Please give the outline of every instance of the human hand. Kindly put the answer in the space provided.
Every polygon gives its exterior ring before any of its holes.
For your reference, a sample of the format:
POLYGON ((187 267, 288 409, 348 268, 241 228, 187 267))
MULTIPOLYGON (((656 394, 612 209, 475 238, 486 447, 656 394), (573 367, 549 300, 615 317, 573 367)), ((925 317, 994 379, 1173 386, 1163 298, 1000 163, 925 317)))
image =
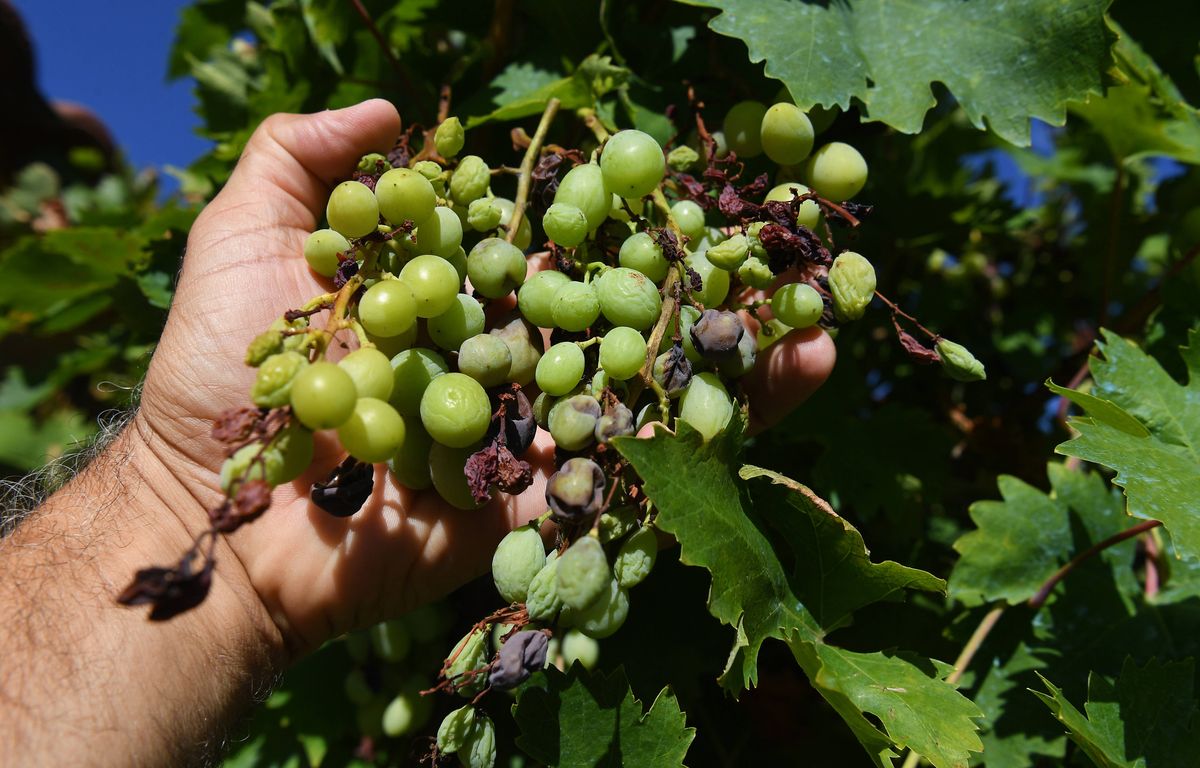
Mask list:
MULTIPOLYGON (((330 289, 327 282, 309 270, 302 255, 303 240, 319 223, 329 191, 366 152, 388 150, 401 128, 393 106, 376 99, 347 109, 305 116, 277 115, 265 121, 253 135, 229 183, 205 209, 192 228, 175 302, 145 383, 137 430, 196 502, 175 511, 193 536, 208 528, 207 510, 221 501, 216 479, 224 454, 210 432, 213 419, 226 410, 245 405, 254 372, 241 364, 246 344, 284 311, 330 289)), ((338 462, 340 449, 331 435, 319 435, 313 468, 297 481, 275 488, 270 511, 219 542, 217 577, 235 582, 236 593, 259 603, 276 624, 291 655, 314 649, 339 633, 399 614, 443 595, 487 569, 497 541, 510 529, 545 512, 544 483, 553 469, 553 445, 547 433, 541 431, 525 458, 534 467, 534 485, 518 496, 502 495, 475 512, 453 509, 434 492, 414 492, 396 485, 382 467, 376 468, 376 490, 360 512, 349 518, 334 518, 309 502, 308 487, 338 462)), ((744 385, 754 406, 752 426, 761 428, 786 414, 824 381, 834 361, 833 345, 827 335, 815 328, 793 332, 766 350, 744 385)))

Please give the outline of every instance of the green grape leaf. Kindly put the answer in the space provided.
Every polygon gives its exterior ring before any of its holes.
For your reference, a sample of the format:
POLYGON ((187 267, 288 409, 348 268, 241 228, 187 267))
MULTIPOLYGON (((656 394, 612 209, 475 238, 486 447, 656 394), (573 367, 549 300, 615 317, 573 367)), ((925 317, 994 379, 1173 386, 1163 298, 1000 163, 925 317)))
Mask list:
POLYGON ((1114 482, 1125 490, 1129 514, 1136 518, 1161 521, 1169 534, 1177 555, 1190 560, 1200 559, 1200 332, 1193 330, 1189 336, 1189 345, 1181 350, 1190 380, 1187 385, 1178 384, 1155 360, 1121 337, 1106 330, 1096 345, 1101 356, 1090 359, 1094 396, 1115 405, 1144 425, 1149 435, 1139 437, 1113 425, 1113 415, 1107 406, 1093 410, 1094 402, 1081 400, 1086 416, 1073 418, 1071 424, 1079 435, 1056 448, 1061 453, 1104 465, 1118 471, 1114 482))
POLYGON ((1003 139, 1021 146, 1029 145, 1031 116, 1059 126, 1066 120, 1066 102, 1100 92, 1115 36, 1103 18, 1110 0, 1025 0, 1013 3, 964 3, 959 0, 928 0, 918 3, 894 3, 883 0, 853 0, 824 4, 766 0, 682 0, 687 3, 722 11, 708 25, 716 32, 745 41, 752 62, 765 62, 765 74, 783 81, 802 109, 816 105, 849 107, 855 98, 863 104, 868 120, 883 122, 907 134, 920 132, 927 111, 935 105, 931 82, 944 83, 977 129, 987 125, 1003 139))
POLYGON ((582 61, 571 75, 545 83, 531 91, 521 88, 504 91, 494 99, 498 107, 487 114, 471 116, 466 125, 470 128, 491 121, 509 121, 542 113, 549 98, 559 98, 561 110, 570 110, 594 106, 597 100, 605 94, 624 85, 630 75, 629 70, 613 64, 609 58, 592 55, 582 61))
POLYGON ((21 470, 35 469, 73 449, 91 436, 95 429, 81 414, 73 410, 57 411, 39 424, 27 413, 0 409, 0 463, 15 467, 21 470))
POLYGON ((322 57, 339 76, 344 74, 344 69, 337 52, 337 44, 346 38, 348 18, 341 12, 345 5, 339 0, 301 0, 300 5, 303 19, 312 43, 322 57))
POLYGON ((984 716, 977 706, 943 680, 952 670, 951 666, 908 654, 884 653, 860 653, 794 638, 788 641, 795 657, 821 695, 839 712, 875 759, 877 765, 889 765, 897 748, 911 748, 938 768, 966 768, 970 753, 983 750, 975 720, 984 716), (873 714, 882 726, 882 731, 870 722, 862 713, 873 714))
POLYGON ((1194 665, 1192 660, 1163 663, 1152 659, 1140 668, 1128 658, 1114 684, 1094 673, 1090 676, 1084 712, 1080 712, 1055 685, 1045 678, 1041 678, 1050 694, 1034 691, 1066 729, 1069 735, 1096 765, 1102 768, 1187 768, 1193 766, 1200 751, 1200 713, 1193 693, 1194 665))
POLYGON ((629 768, 682 768, 684 758, 695 735, 695 729, 686 726, 685 717, 671 691, 664 687, 647 712, 633 695, 623 669, 619 668, 606 676, 603 672, 588 673, 577 662, 566 674, 550 666, 543 674, 545 679, 535 681, 522 689, 513 708, 514 718, 520 730, 516 744, 535 759, 549 766, 565 768, 581 768, 625 766, 629 768))

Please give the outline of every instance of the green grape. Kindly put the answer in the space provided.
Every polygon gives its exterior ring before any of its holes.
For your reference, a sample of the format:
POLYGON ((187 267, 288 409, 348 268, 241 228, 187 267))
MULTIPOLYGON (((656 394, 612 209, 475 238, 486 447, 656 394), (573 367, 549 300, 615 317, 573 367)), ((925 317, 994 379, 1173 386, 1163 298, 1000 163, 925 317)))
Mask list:
MULTIPOLYGON (((685 305, 680 308, 680 317, 682 321, 681 339, 686 359, 693 363, 699 363, 704 359, 695 346, 690 331, 692 326, 699 318, 701 313, 698 309, 690 305, 685 305)), ((668 325, 661 342, 659 352, 666 352, 673 344, 676 322, 674 318, 668 325)))
POLYGON ((512 363, 512 355, 507 344, 501 338, 488 334, 478 334, 465 340, 459 348, 457 363, 460 372, 471 377, 484 387, 492 387, 503 383, 509 375, 512 363))
POLYGON ((500 225, 502 216, 502 208, 491 198, 479 198, 471 202, 468 207, 467 220, 468 226, 479 232, 494 230, 500 225))
MULTIPOLYGON (((776 186, 769 191, 765 197, 765 202, 774 201, 790 201, 797 195, 803 195, 810 191, 808 187, 797 182, 787 182, 776 186)), ((810 199, 800 204, 797 216, 797 223, 811 230, 816 228, 820 215, 820 208, 817 202, 810 199)))
POLYGON ((423 254, 432 254, 446 258, 451 257, 461 246, 463 235, 462 224, 457 214, 449 208, 439 205, 430 216, 418 223, 416 234, 416 242, 419 249, 423 254))
POLYGON ((494 725, 488 715, 480 713, 458 752, 459 758, 465 768, 493 768, 496 760, 496 746, 494 725))
POLYGON ((575 342, 559 342, 551 347, 538 363, 536 370, 536 383, 543 392, 553 396, 565 395, 577 386, 584 373, 585 357, 581 348, 575 342))
POLYGON ((573 206, 582 211, 587 221, 587 231, 593 231, 603 224, 611 209, 611 194, 605 183, 605 178, 600 166, 592 163, 578 165, 571 169, 560 182, 555 194, 554 203, 573 206))
POLYGON ((454 710, 446 715, 439 726, 436 737, 436 743, 438 751, 443 754, 452 754, 458 752, 466 741, 474 726, 476 718, 476 712, 473 706, 469 704, 454 710))
POLYGON ((526 600, 526 608, 531 621, 550 622, 562 608, 562 601, 557 592, 557 572, 558 562, 557 557, 547 558, 545 564, 532 579, 528 586, 526 600))
POLYGON ((252 367, 261 366, 269 357, 284 350, 284 337, 281 332, 273 330, 267 330, 255 337, 248 346, 244 358, 245 364, 252 367))
POLYGON ((359 319, 366 331, 371 334, 383 337, 394 337, 404 333, 414 326, 417 315, 417 305, 412 287, 402 280, 384 279, 376 283, 367 290, 359 301, 358 310, 359 319))
POLYGON ((940 337, 934 346, 946 374, 955 380, 963 382, 986 380, 986 373, 984 365, 965 346, 940 337))
POLYGON ((793 328, 806 328, 815 324, 821 317, 824 311, 824 303, 819 293, 811 286, 805 283, 793 283, 780 287, 771 299, 771 310, 775 317, 785 324, 793 328))
POLYGON ((426 328, 431 339, 440 347, 447 350, 456 350, 467 338, 483 332, 485 324, 484 310, 478 300, 464 293, 459 293, 456 297, 456 301, 443 313, 426 321, 426 328))
POLYGON ((387 221, 396 226, 406 221, 416 224, 427 219, 433 213, 436 202, 436 193, 430 180, 415 170, 404 168, 394 168, 382 174, 376 183, 375 192, 379 210, 387 221))
POLYGON ((340 184, 331 192, 326 209, 326 217, 331 228, 348 238, 358 238, 376 231, 379 221, 379 207, 374 194, 370 188, 358 181, 347 181, 340 184))
POLYGON ((703 210, 698 204, 691 200, 680 200, 671 206, 671 217, 679 228, 682 234, 691 241, 699 240, 705 233, 705 215, 703 210))
POLYGON ((505 296, 524 282, 528 267, 525 257, 519 248, 499 238, 486 238, 475 245, 468 254, 467 263, 468 276, 474 289, 487 298, 497 299, 505 296))
POLYGON ((623 242, 619 251, 619 263, 621 267, 632 269, 642 273, 654 283, 659 283, 666 277, 669 265, 660 248, 649 233, 640 232, 632 235, 623 242))
POLYGON ((391 361, 393 372, 393 389, 390 399, 391 404, 403 415, 411 417, 419 414, 421 400, 430 382, 435 378, 447 373, 449 368, 444 358, 432 350, 417 347, 405 350, 394 356, 391 361))
POLYGON ((855 252, 845 251, 834 259, 828 273, 828 279, 834 313, 838 320, 844 322, 861 318, 874 296, 877 278, 874 268, 866 258, 855 252))
POLYGON ((743 283, 750 287, 764 290, 769 288, 774 283, 775 277, 768 266, 755 256, 749 256, 738 269, 738 277, 743 283))
POLYGON ((653 568, 657 557, 658 549, 657 538, 652 529, 643 526, 623 542, 612 565, 614 575, 620 587, 628 589, 643 581, 653 568))
POLYGON ((388 357, 378 349, 370 348, 362 348, 351 352, 337 364, 352 377, 358 397, 367 397, 385 401, 389 399, 394 385, 393 371, 388 357))
POLYGON ((429 181, 434 187, 436 194, 444 171, 443 167, 438 162, 427 160, 423 160, 416 163, 412 166, 412 170, 418 173, 429 181))
MULTIPOLYGON (((523 251, 529 247, 532 241, 532 228, 527 216, 522 216, 521 221, 517 228, 517 232, 513 240, 513 245, 523 251)), ((494 202, 501 210, 500 228, 507 228, 512 218, 514 207, 514 202, 505 198, 494 198, 494 202)))
POLYGON ((655 283, 642 273, 624 266, 605 271, 595 282, 599 307, 605 318, 615 325, 644 330, 652 326, 657 320, 661 310, 661 298, 655 283))
POLYGON ((256 371, 256 378, 251 390, 251 398, 255 405, 264 408, 277 408, 288 404, 291 390, 296 378, 309 364, 305 356, 293 351, 286 351, 269 356, 256 371))
POLYGON ((622 626, 628 615, 629 605, 628 591, 620 587, 615 578, 609 580, 599 598, 584 610, 571 611, 564 619, 584 634, 596 639, 601 639, 611 636, 622 626))
POLYGON ((490 628, 479 629, 473 628, 453 647, 459 653, 446 669, 446 678, 454 681, 458 684, 457 691, 460 695, 470 697, 480 692, 486 683, 486 673, 467 678, 467 674, 481 669, 488 663, 488 636, 490 628))
POLYGON ((416 313, 418 317, 427 318, 435 317, 447 311, 454 302, 459 290, 460 284, 457 271, 446 259, 435 255, 420 255, 405 264, 400 273, 400 280, 409 286, 416 303, 416 313))
POLYGON ((236 492, 235 484, 242 480, 264 480, 273 487, 292 481, 301 475, 312 462, 314 443, 312 433, 298 424, 292 424, 277 435, 265 449, 255 442, 241 448, 223 463, 219 479, 220 487, 227 493, 236 492))
POLYGON ((543 217, 542 224, 547 236, 557 244, 564 247, 573 247, 578 245, 586 239, 589 230, 587 218, 581 210, 575 206, 563 203, 554 203, 546 211, 543 217))
POLYGON ((623 506, 610 509, 600 516, 598 527, 599 538, 602 543, 607 543, 621 539, 636 528, 638 511, 635 506, 623 506))
POLYGON ((535 527, 525 525, 514 530, 505 536, 496 548, 492 561, 492 576, 498 591, 503 599, 509 603, 525 603, 530 584, 546 564, 545 547, 540 534, 535 527))
POLYGON ((551 410, 548 421, 549 430, 557 446, 567 451, 579 451, 591 444, 594 440, 595 426, 601 415, 601 409, 595 398, 585 393, 559 400, 551 410))
POLYGON ((301 372, 292 383, 290 399, 294 414, 303 425, 313 430, 337 428, 352 416, 358 396, 351 376, 332 362, 318 362, 310 365, 301 372))
POLYGON ((603 338, 599 356, 599 364, 608 375, 619 381, 630 379, 638 373, 645 362, 647 349, 647 344, 640 332, 629 327, 619 326, 610 330, 603 338))
POLYGON ((310 234, 306 239, 304 246, 304 257, 312 270, 325 277, 333 277, 339 265, 339 254, 344 254, 351 248, 348 240, 338 232, 332 229, 320 229, 310 234))
POLYGON ((437 152, 444 157, 451 158, 458 154, 462 149, 465 143, 465 131, 458 117, 451 116, 439 124, 435 132, 434 141, 437 152))
POLYGON ((405 691, 394 697, 384 710, 381 724, 383 733, 387 736, 395 738, 401 736, 419 726, 420 716, 423 712, 423 700, 419 693, 412 691, 405 691))
POLYGON ((462 373, 447 373, 433 379, 428 384, 421 399, 420 408, 421 420, 425 428, 435 441, 447 446, 457 448, 467 447, 484 437, 490 422, 492 410, 487 394, 479 383, 469 376, 462 373))
POLYGON ((868 167, 863 157, 853 146, 840 142, 832 142, 821 147, 810 157, 806 166, 806 177, 809 183, 821 196, 834 201, 843 201, 851 199, 860 192, 865 185, 868 175, 868 167))
POLYGON ((596 289, 590 284, 571 281, 563 285, 556 291, 552 305, 552 316, 555 326, 573 332, 583 331, 596 321, 601 311, 596 289))
POLYGON ((710 131, 710 135, 713 140, 715 157, 719 158, 723 158, 728 155, 729 149, 724 130, 710 131))
POLYGON ((608 216, 611 219, 623 222, 631 222, 629 211, 626 210, 626 205, 636 216, 641 216, 644 209, 644 201, 640 198, 627 200, 612 192, 611 197, 611 204, 608 216))
POLYGON ((429 452, 429 469, 432 484, 443 500, 460 510, 471 510, 476 509, 483 505, 474 500, 464 470, 465 464, 476 448, 453 448, 434 442, 429 452))
POLYGON ((743 235, 737 234, 722 242, 708 248, 705 252, 706 259, 716 267, 727 272, 735 271, 745 262, 749 250, 748 239, 743 235))
POLYGON ((792 103, 776 103, 767 109, 761 120, 760 133, 762 149, 773 162, 782 165, 798 163, 806 158, 812 150, 814 137, 813 126, 803 111, 792 103))
POLYGON ((767 108, 761 102, 753 100, 744 100, 732 106, 725 116, 723 126, 723 133, 729 149, 737 154, 740 159, 747 159, 755 157, 762 153, 761 127, 767 108))
POLYGON ((524 387, 534 380, 537 365, 545 348, 543 338, 540 332, 514 311, 496 323, 490 334, 501 338, 508 347, 512 356, 512 363, 508 376, 508 380, 524 387))
POLYGON ((600 165, 607 190, 626 198, 639 198, 649 194, 659 185, 665 173, 665 158, 661 147, 653 137, 641 131, 629 129, 620 131, 609 138, 603 146, 600 165))
POLYGON ((467 255, 461 244, 453 253, 445 258, 454 268, 458 277, 458 285, 462 287, 467 278, 467 255))
POLYGON ((702 435, 706 441, 710 440, 727 425, 733 413, 733 404, 722 382, 716 374, 706 372, 694 375, 679 399, 679 419, 688 423, 702 435))
POLYGON ((747 330, 743 334, 731 356, 718 362, 717 369, 720 374, 728 378, 738 378, 752 370, 757 358, 758 348, 758 342, 754 334, 747 330))
POLYGON ((598 662, 600 649, 597 640, 573 629, 566 632, 561 642, 561 653, 565 664, 568 669, 577 661, 586 669, 593 669, 598 662))
POLYGON ((486 194, 490 183, 490 169, 485 161, 477 155, 467 155, 460 160, 458 165, 451 177, 450 186, 450 193, 457 204, 466 205, 486 194))
POLYGON ((608 588, 611 577, 609 566, 602 546, 596 538, 588 536, 577 540, 559 557, 556 582, 558 593, 565 607, 576 611, 585 609, 597 601, 608 588))
POLYGON ((363 462, 374 463, 387 461, 398 451, 405 438, 405 424, 399 413, 385 401, 368 397, 358 399, 351 417, 337 428, 338 437, 343 447, 355 458, 363 462))
POLYGON ((535 325, 544 328, 553 328, 552 303, 556 292, 564 284, 570 282, 570 278, 564 273, 552 270, 544 270, 535 273, 526 280, 518 291, 518 307, 526 319, 535 325))
POLYGON ((697 251, 686 258, 686 264, 701 277, 702 289, 698 292, 692 292, 693 297, 707 308, 716 308, 724 302, 729 290, 730 284, 729 273, 714 266, 707 258, 704 252, 697 251))
POLYGON ((430 475, 430 453, 433 441, 418 420, 406 425, 406 432, 404 441, 399 449, 389 462, 389 468, 400 484, 412 490, 422 490, 430 487, 432 483, 430 475))
POLYGON ((697 165, 700 159, 699 153, 690 146, 685 145, 681 145, 672 149, 667 156, 667 165, 673 170, 680 172, 687 172, 697 165))
POLYGON ((550 411, 556 402, 557 398, 545 392, 541 392, 535 399, 532 405, 532 409, 535 421, 540 428, 548 430, 548 421, 550 411))
POLYGON ((348 673, 343 685, 345 694, 352 704, 364 705, 371 701, 374 696, 374 692, 371 688, 362 669, 354 668, 348 673))
POLYGON ((401 661, 408 656, 412 645, 411 638, 402 622, 395 620, 378 623, 372 626, 369 631, 372 646, 378 656, 385 661, 393 663, 401 661))

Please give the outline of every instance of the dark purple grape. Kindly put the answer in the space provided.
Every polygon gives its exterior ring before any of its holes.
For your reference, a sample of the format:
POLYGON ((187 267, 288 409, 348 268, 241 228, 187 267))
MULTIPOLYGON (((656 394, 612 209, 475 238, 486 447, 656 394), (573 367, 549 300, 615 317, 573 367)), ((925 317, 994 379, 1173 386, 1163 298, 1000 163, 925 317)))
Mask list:
POLYGON ((596 423, 594 434, 596 441, 600 443, 606 443, 613 437, 630 435, 634 433, 634 415, 628 407, 621 403, 618 403, 606 410, 596 423))
POLYGON ((691 380, 693 374, 692 363, 687 359, 682 344, 676 344, 656 358, 652 371, 655 381, 667 392, 668 396, 674 397, 681 393, 691 380))
POLYGON ((548 649, 548 636, 539 630, 525 630, 512 635, 504 642, 499 651, 497 660, 489 674, 488 681, 492 687, 502 690, 514 688, 529 678, 532 674, 545 666, 548 649))
POLYGON ((580 456, 568 460, 547 482, 546 499, 555 516, 565 521, 574 521, 592 517, 599 511, 602 505, 606 481, 603 471, 594 461, 580 456))
POLYGON ((703 357, 716 361, 728 359, 738 354, 738 344, 745 333, 744 325, 738 315, 730 311, 707 309, 702 312, 700 318, 690 327, 690 333, 696 349, 703 357))

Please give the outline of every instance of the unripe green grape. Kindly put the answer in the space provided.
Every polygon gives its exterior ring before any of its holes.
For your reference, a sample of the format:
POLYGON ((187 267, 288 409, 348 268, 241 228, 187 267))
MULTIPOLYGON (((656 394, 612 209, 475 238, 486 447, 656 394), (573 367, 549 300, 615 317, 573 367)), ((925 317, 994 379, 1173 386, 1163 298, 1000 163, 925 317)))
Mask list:
POLYGON ((383 337, 395 337, 408 331, 415 323, 417 315, 417 304, 412 287, 402 280, 386 279, 376 283, 367 290, 359 301, 358 312, 359 319, 366 331, 371 334, 383 337))
POLYGON ((611 636, 622 626, 628 615, 629 605, 628 591, 620 587, 615 579, 610 579, 599 598, 588 607, 582 610, 566 612, 564 621, 571 624, 582 633, 596 639, 601 639, 611 636))
POLYGON ((255 405, 264 408, 277 408, 288 404, 292 387, 296 378, 309 364, 305 356, 293 351, 286 351, 269 356, 259 367, 251 391, 251 398, 255 405))
POLYGON ((465 143, 465 131, 458 117, 451 116, 438 125, 434 138, 435 147, 438 153, 444 157, 451 158, 458 154, 462 149, 465 143))
POLYGON ((501 206, 492 199, 488 198, 480 198, 471 202, 468 207, 467 222, 472 229, 479 232, 494 230, 500 225, 503 211, 501 206))
POLYGON ((543 392, 553 396, 565 395, 578 385, 585 368, 585 357, 581 348, 575 342, 560 342, 553 345, 539 361, 536 370, 537 385, 543 392))
POLYGON ((563 285, 556 291, 551 310, 555 326, 568 331, 578 332, 587 329, 598 317, 601 310, 596 290, 592 284, 571 281, 563 285))
POLYGON ((671 206, 671 217, 679 228, 682 234, 690 240, 695 241, 702 237, 705 232, 705 215, 703 210, 698 204, 691 200, 680 200, 671 206))
POLYGON ((434 442, 429 453, 429 466, 431 481, 441 498, 459 510, 471 510, 479 508, 481 504, 475 501, 465 475, 464 468, 467 461, 476 448, 453 448, 434 442))
POLYGON ((486 297, 496 299, 501 298, 522 285, 525 279, 528 267, 525 257, 519 248, 499 238, 486 238, 474 246, 468 255, 467 262, 468 276, 474 289, 486 297))
POLYGON ((458 277, 458 286, 463 286, 467 278, 467 255, 461 244, 455 251, 445 258, 454 268, 458 277))
POLYGON ((535 421, 540 428, 548 430, 548 420, 551 409, 556 404, 557 398, 543 391, 535 399, 532 405, 532 409, 535 421))
POLYGON ((485 195, 490 184, 490 169, 485 161, 477 155, 467 155, 460 160, 458 165, 451 177, 450 186, 450 194, 457 203, 465 205, 485 195))
POLYGON ((457 271, 446 259, 435 255, 421 255, 414 258, 403 267, 399 276, 400 280, 408 285, 416 302, 416 313, 418 317, 428 318, 435 317, 447 311, 454 302, 459 290, 460 284, 457 271))
POLYGON ((739 158, 746 159, 755 157, 762 153, 761 127, 767 108, 760 101, 746 100, 737 103, 726 113, 723 124, 723 134, 729 150, 735 152, 739 158))
POLYGON ((382 730, 385 735, 393 738, 401 736, 419 726, 422 712, 428 712, 420 694, 414 691, 404 691, 394 697, 384 710, 381 722, 382 730))
POLYGON ((331 228, 348 238, 358 238, 376 231, 379 221, 380 210, 375 195, 370 188, 358 181, 346 181, 338 185, 331 193, 327 204, 326 217, 331 228))
POLYGON ((372 646, 378 656, 385 661, 393 663, 401 661, 409 654, 412 644, 411 639, 403 623, 397 620, 392 620, 378 623, 372 626, 369 632, 372 646))
POLYGON ((566 607, 576 611, 582 610, 594 604, 608 588, 611 577, 609 566, 602 546, 596 538, 589 536, 577 540, 559 557, 556 583, 559 596, 566 607))
POLYGON ((661 299, 657 286, 645 275, 633 269, 618 267, 607 271, 595 281, 599 307, 605 318, 615 325, 626 326, 640 331, 651 327, 657 320, 661 310, 661 299))
POLYGON ((456 690, 460 695, 470 697, 481 691, 486 683, 486 674, 478 674, 470 678, 465 677, 466 673, 482 669, 487 663, 489 655, 488 650, 488 629, 479 629, 473 628, 453 647, 457 654, 446 670, 446 679, 455 681, 458 686, 456 690))
POLYGON ((811 286, 805 283, 793 283, 780 287, 771 299, 771 310, 775 317, 785 324, 793 328, 807 328, 819 321, 824 311, 824 303, 819 293, 811 286))
POLYGON ((375 398, 363 397, 358 399, 354 410, 349 419, 338 427, 337 431, 340 443, 355 458, 366 463, 375 463, 387 461, 398 451, 405 439, 405 424, 399 413, 385 401, 375 398))
POLYGON ((656 561, 658 550, 658 542, 653 530, 647 527, 642 527, 622 543, 612 565, 613 573, 620 587, 628 589, 643 581, 652 569, 656 561))
POLYGON ((724 131, 713 131, 709 134, 713 140, 714 148, 714 153, 716 158, 723 158, 727 156, 729 151, 728 143, 724 131))
MULTIPOLYGON (((512 242, 517 248, 523 251, 529 247, 532 241, 532 228, 527 216, 522 216, 521 221, 517 228, 516 234, 512 242)), ((501 209, 500 227, 506 229, 511 221, 514 209, 514 202, 505 198, 496 197, 493 202, 501 209)))
POLYGON ((394 356, 391 361, 393 372, 393 390, 389 401, 402 415, 411 417, 419 414, 420 404, 426 388, 433 379, 448 372, 450 368, 442 356, 432 350, 417 347, 405 350, 394 356))
POLYGON ((351 376, 332 362, 316 362, 305 368, 292 383, 290 399, 294 414, 303 425, 313 430, 328 429, 340 426, 353 414, 358 396, 351 376))
POLYGON ((562 608, 562 601, 558 594, 557 587, 557 575, 558 559, 547 561, 530 582, 527 590, 526 607, 530 619, 534 621, 550 622, 562 608))
POLYGON ((432 379, 428 384, 421 399, 420 409, 421 419, 427 432, 439 443, 451 447, 460 448, 469 446, 484 437, 491 419, 491 406, 487 395, 482 386, 471 377, 461 373, 448 373, 432 379))
POLYGON ((459 293, 456 297, 456 301, 443 313, 426 321, 426 328, 431 339, 442 349, 455 350, 468 338, 483 332, 485 324, 485 314, 478 300, 464 293, 459 293))
POLYGON ((641 216, 644 208, 644 201, 640 198, 631 199, 627 200, 612 192, 611 197, 612 202, 610 208, 608 216, 611 219, 627 223, 631 221, 629 211, 626 210, 626 206, 632 211, 634 215, 641 216))
POLYGON ((669 265, 660 248, 649 233, 641 232, 632 235, 623 242, 619 251, 619 263, 621 267, 632 269, 642 273, 654 283, 659 283, 666 277, 669 265))
POLYGON ((376 182, 375 193, 379 210, 387 221, 396 226, 407 220, 417 224, 432 215, 436 202, 436 193, 429 179, 418 172, 407 168, 394 168, 384 173, 376 182))
POLYGON ((706 259, 716 267, 727 272, 736 271, 746 260, 749 248, 747 238, 743 235, 737 234, 722 242, 708 248, 705 252, 706 259))
POLYGON ((806 166, 806 177, 810 186, 818 192, 822 197, 839 202, 851 199, 860 192, 865 185, 868 175, 868 167, 863 157, 853 146, 840 142, 832 142, 821 147, 810 157, 806 166))
POLYGON ((248 346, 244 358, 245 364, 251 367, 259 367, 270 357, 284 350, 284 336, 280 331, 268 330, 255 337, 248 346))
POLYGON ((346 253, 350 247, 349 241, 338 232, 332 229, 320 229, 310 234, 306 239, 304 246, 304 257, 312 270, 325 277, 333 277, 339 265, 338 253, 346 253))
POLYGON ((699 432, 707 442, 726 427, 733 414, 733 404, 724 385, 716 374, 706 372, 694 375, 691 381, 684 390, 679 401, 679 419, 688 423, 699 432))
POLYGON ((423 254, 432 254, 445 258, 451 257, 461 245, 463 236, 462 224, 452 209, 438 205, 430 216, 418 223, 416 234, 416 244, 423 254))
POLYGON ((737 270, 739 279, 745 284, 750 287, 762 290, 769 288, 774 283, 775 277, 768 266, 755 256, 749 256, 737 270))
POLYGON ((564 450, 578 451, 593 443, 596 424, 601 415, 601 409, 595 398, 585 393, 558 401, 551 410, 548 422, 551 435, 557 445, 564 450))
POLYGON ((623 506, 610 509, 600 516, 598 528, 599 538, 602 543, 608 543, 622 538, 633 531, 637 525, 637 508, 632 506, 623 506))
POLYGON ((430 452, 434 442, 418 420, 413 423, 406 423, 406 436, 400 448, 389 461, 389 468, 400 484, 412 490, 422 490, 430 487, 432 483, 430 472, 430 452))
POLYGON ((587 221, 587 231, 593 231, 603 224, 611 209, 611 191, 607 188, 601 166, 591 163, 577 165, 571 169, 560 182, 555 194, 554 202, 574 206, 582 211, 587 221))
POLYGON ((577 660, 585 669, 592 670, 598 662, 600 649, 599 644, 595 639, 577 630, 573 629, 566 632, 562 640, 560 651, 563 657, 564 663, 568 670, 577 660))
POLYGON ((503 340, 489 334, 481 333, 466 339, 458 350, 458 363, 459 371, 473 378, 483 387, 492 387, 503 383, 508 376, 512 363, 512 354, 503 340))
POLYGON ((362 348, 351 352, 337 364, 352 377, 358 397, 368 397, 386 401, 390 397, 394 384, 394 376, 389 357, 377 349, 371 348, 362 348))
POLYGON ((798 163, 806 158, 812 150, 814 137, 813 126, 803 111, 792 103, 776 103, 766 110, 760 125, 761 146, 766 155, 774 162, 781 165, 798 163))
POLYGON ((934 345, 944 370, 953 379, 964 382, 986 380, 986 374, 984 366, 965 346, 940 337, 934 345))
POLYGON ((667 165, 673 170, 680 172, 687 172, 697 164, 700 158, 699 153, 689 145, 679 145, 671 150, 667 156, 667 165))
POLYGON ((589 230, 587 218, 580 209, 572 205, 561 203, 554 203, 545 212, 542 222, 546 235, 557 244, 564 247, 573 247, 578 245, 586 239, 589 230))
POLYGON ((545 348, 543 338, 540 332, 515 312, 501 319, 489 333, 501 339, 508 347, 512 356, 512 363, 508 376, 508 380, 524 387, 534 380, 537 365, 545 348))
POLYGON ((518 307, 527 320, 542 328, 553 328, 552 303, 557 290, 571 279, 566 274, 552 270, 543 270, 532 275, 523 283, 518 292, 518 307))
POLYGON ((639 198, 651 193, 662 180, 665 173, 665 159, 661 147, 653 137, 641 131, 630 129, 613 134, 606 142, 602 150, 600 165, 607 190, 626 198, 639 198))
POLYGON ((832 304, 836 318, 842 322, 859 319, 874 296, 876 285, 876 276, 874 268, 866 258, 852 251, 846 251, 836 257, 828 272, 829 288, 832 295, 832 304))
POLYGON ((465 768, 493 768, 496 760, 496 746, 494 725, 489 717, 480 713, 458 752, 459 758, 465 768))
POLYGON ((412 166, 412 170, 418 173, 435 185, 436 192, 436 180, 440 178, 444 171, 443 167, 437 162, 429 160, 423 160, 416 163, 412 166))
MULTIPOLYGON (((774 201, 790 202, 796 195, 803 195, 810 191, 808 187, 797 182, 787 182, 776 186, 769 191, 765 197, 765 202, 774 201)), ((820 215, 820 206, 816 201, 809 199, 800 204, 797 215, 797 223, 811 230, 816 228, 820 215)))
POLYGON ((492 562, 492 573, 494 582, 502 598, 509 603, 522 603, 526 601, 531 583, 546 564, 545 547, 540 534, 536 528, 526 525, 516 529, 505 536, 496 548, 492 562))
POLYGON ((461 749, 473 727, 476 719, 476 712, 473 705, 468 704, 449 713, 445 716, 437 731, 436 742, 438 751, 443 754, 451 754, 456 753, 461 749))
POLYGON ((729 290, 730 284, 729 273, 714 266, 707 258, 704 252, 696 252, 687 257, 686 264, 701 277, 702 289, 698 292, 693 291, 692 296, 707 308, 716 308, 724 302, 729 290))
POLYGON ((629 327, 619 326, 610 330, 603 338, 599 356, 599 365, 614 379, 622 381, 629 379, 636 375, 645 362, 647 347, 646 342, 641 333, 629 327))

